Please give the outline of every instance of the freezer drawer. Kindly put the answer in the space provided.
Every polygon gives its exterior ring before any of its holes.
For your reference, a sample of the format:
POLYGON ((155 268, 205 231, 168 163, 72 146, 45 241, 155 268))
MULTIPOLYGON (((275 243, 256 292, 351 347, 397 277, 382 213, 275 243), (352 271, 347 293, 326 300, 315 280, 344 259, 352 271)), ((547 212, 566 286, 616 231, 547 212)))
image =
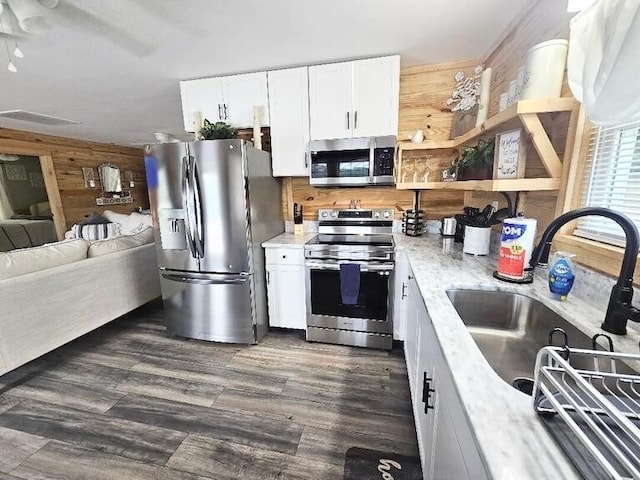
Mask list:
POLYGON ((220 274, 216 275, 190 274, 161 271, 161 283, 165 316, 167 324, 167 334, 172 335, 210 341, 252 344, 257 342, 254 326, 252 302, 252 275, 242 274, 220 274))

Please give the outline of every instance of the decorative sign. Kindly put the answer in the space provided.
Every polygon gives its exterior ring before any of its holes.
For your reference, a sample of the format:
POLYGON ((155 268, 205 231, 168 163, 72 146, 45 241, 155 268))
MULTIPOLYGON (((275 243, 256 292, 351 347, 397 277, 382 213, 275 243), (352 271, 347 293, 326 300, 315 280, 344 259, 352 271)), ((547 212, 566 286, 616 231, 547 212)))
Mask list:
POLYGON ((496 135, 496 144, 494 156, 494 179, 524 178, 525 168, 526 144, 521 129, 516 129, 496 135))
POLYGON ((30 183, 31 187, 36 188, 44 188, 45 186, 44 179, 42 173, 38 172, 31 172, 30 174, 29 172, 30 183))
POLYGON ((7 178, 7 180, 12 181, 27 181, 27 176, 25 168, 23 165, 5 165, 4 166, 7 178))

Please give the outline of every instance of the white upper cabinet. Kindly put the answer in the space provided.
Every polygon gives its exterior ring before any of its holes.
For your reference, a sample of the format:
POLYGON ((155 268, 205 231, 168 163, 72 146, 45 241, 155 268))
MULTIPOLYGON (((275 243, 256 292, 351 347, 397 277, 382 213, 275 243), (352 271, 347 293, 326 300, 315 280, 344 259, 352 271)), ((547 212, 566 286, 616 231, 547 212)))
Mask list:
POLYGON ((269 126, 269 118, 267 84, 267 75, 265 71, 256 73, 210 78, 180 82, 180 86, 185 130, 191 132, 195 131, 193 115, 198 111, 202 112, 202 116, 211 122, 224 121, 238 128, 249 128, 253 126, 253 106, 263 106, 264 110, 262 126, 269 126))
POLYGON ((311 140, 371 136, 396 135, 398 122, 400 56, 390 56, 377 58, 309 67, 310 95, 311 140))
POLYGON ((184 127, 186 132, 194 132, 196 128, 194 124, 194 113, 200 111, 204 120, 205 117, 212 122, 220 121, 222 114, 222 106, 224 102, 223 93, 222 82, 221 78, 207 78, 180 82, 184 127))
POLYGON ((399 90, 400 60, 399 56, 391 56, 357 61, 353 61, 353 137, 396 135, 398 127, 399 90))
POLYGON ((271 129, 272 168, 274 176, 309 176, 308 146, 309 138, 309 89, 308 66, 290 69, 271 71, 267 73, 268 81, 270 121, 271 129))
POLYGON ((353 118, 352 117, 352 78, 353 72, 352 62, 313 66, 309 67, 309 72, 311 135, 311 140, 322 139, 346 138, 351 136, 353 118))
POLYGON ((224 90, 225 108, 225 121, 235 127, 242 128, 248 128, 253 127, 254 110, 254 106, 263 106, 262 126, 269 126, 269 113, 267 79, 267 72, 257 72, 248 74, 236 75, 222 78, 224 90))

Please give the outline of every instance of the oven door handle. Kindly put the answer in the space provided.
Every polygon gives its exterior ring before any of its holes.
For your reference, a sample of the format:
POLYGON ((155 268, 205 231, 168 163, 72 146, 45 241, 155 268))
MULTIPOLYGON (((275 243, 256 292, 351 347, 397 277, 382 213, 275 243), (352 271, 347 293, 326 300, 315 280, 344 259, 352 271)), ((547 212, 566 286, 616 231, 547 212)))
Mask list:
MULTIPOLYGON (((340 270, 340 263, 336 262, 328 262, 316 263, 308 262, 304 264, 308 269, 315 270, 340 270)), ((393 271, 394 265, 385 263, 387 264, 360 264, 360 272, 365 272, 393 271)), ((345 263, 352 263, 350 262, 342 262, 345 263)))

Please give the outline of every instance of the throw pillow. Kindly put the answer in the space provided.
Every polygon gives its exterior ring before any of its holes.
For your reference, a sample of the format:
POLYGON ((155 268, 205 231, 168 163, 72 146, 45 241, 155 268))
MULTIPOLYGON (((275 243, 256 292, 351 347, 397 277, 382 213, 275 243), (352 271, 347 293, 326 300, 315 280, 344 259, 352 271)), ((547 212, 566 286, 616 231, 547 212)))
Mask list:
POLYGON ((80 226, 89 225, 107 224, 111 222, 106 218, 97 212, 93 211, 92 214, 77 224, 80 226))
POLYGON ((151 215, 147 215, 134 212, 130 214, 121 214, 108 210, 104 210, 103 215, 112 222, 121 224, 121 233, 124 235, 128 235, 140 232, 145 228, 152 226, 152 219, 151 215))

